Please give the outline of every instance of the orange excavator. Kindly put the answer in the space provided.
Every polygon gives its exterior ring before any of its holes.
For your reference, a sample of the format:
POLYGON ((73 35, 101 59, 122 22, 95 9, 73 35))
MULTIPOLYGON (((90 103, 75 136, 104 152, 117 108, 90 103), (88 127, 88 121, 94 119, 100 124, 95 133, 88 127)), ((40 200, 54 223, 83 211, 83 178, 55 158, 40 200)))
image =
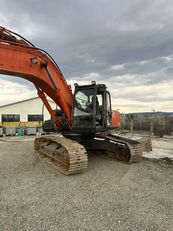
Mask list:
POLYGON ((29 41, 18 34, 0 26, 0 74, 17 76, 32 82, 36 87, 38 94, 51 116, 53 122, 49 121, 45 122, 45 130, 52 128, 63 135, 55 135, 44 136, 35 139, 35 150, 51 164, 65 174, 68 175, 79 173, 86 169, 88 164, 88 157, 87 153, 93 150, 111 154, 111 158, 116 158, 123 161, 131 163, 140 161, 142 156, 142 148, 140 142, 111 134, 111 129, 117 127, 120 122, 115 111, 112 111, 111 104, 111 96, 105 84, 97 84, 93 80, 91 84, 79 86, 76 82, 74 94, 72 94, 71 86, 66 81, 59 67, 51 56, 44 50, 36 47, 29 41), (45 96, 48 95, 60 108, 62 112, 61 116, 57 116, 54 112, 45 96))

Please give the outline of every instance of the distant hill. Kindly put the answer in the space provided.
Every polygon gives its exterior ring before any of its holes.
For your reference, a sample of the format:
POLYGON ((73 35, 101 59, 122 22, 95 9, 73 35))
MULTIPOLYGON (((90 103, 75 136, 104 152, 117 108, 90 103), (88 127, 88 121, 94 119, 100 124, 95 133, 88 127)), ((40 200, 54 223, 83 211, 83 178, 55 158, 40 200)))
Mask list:
POLYGON ((147 117, 148 116, 154 116, 152 115, 158 116, 173 117, 173 112, 164 112, 158 111, 156 112, 145 112, 131 113, 126 113, 126 115, 134 115, 132 114, 145 116, 147 117))

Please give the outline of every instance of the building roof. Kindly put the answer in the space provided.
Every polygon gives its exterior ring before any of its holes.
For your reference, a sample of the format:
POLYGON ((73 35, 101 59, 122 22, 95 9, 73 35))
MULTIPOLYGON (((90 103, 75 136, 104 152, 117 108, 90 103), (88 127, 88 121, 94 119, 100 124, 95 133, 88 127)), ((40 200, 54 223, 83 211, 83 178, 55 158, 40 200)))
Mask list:
MULTIPOLYGON (((41 99, 38 97, 35 97, 27 99, 20 101, 16 101, 18 102, 11 103, 4 105, 0 106, 0 108, 1 108, 13 105, 25 102, 30 101, 36 99, 41 99)), ((49 99, 48 100, 49 102, 53 102, 53 103, 55 102, 49 99)))

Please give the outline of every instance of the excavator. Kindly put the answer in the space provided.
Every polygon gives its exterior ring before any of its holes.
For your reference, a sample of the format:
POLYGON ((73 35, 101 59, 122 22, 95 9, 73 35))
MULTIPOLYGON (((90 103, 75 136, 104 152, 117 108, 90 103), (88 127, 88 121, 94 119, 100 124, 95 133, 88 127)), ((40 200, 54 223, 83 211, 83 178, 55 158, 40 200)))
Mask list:
POLYGON ((53 122, 46 125, 48 130, 51 125, 58 134, 46 135, 35 139, 34 144, 35 150, 48 162, 60 171, 66 175, 70 175, 83 172, 88 167, 88 153, 94 151, 104 152, 114 158, 129 163, 139 162, 142 157, 142 147, 140 142, 116 135, 112 135, 112 131, 117 125, 116 111, 112 111, 111 104, 111 96, 105 84, 98 84, 94 81, 87 85, 82 85, 74 84, 75 89, 73 94, 71 87, 66 81, 59 67, 53 58, 44 50, 36 47, 29 41, 20 35, 3 27, 0 27, 0 74, 20 77, 33 83, 37 90, 39 96, 50 114, 53 122), (47 96, 51 98, 62 111, 61 116, 57 116, 47 100, 47 96))

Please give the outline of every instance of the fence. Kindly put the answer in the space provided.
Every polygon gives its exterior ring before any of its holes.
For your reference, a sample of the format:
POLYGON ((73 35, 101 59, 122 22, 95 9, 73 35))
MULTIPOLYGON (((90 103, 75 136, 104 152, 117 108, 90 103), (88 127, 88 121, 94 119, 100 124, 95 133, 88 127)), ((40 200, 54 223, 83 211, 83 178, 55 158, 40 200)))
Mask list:
POLYGON ((121 114, 121 129, 124 130, 128 130, 132 132, 134 131, 143 132, 148 132, 152 135, 156 135, 160 136, 167 135, 173 135, 173 115, 166 116, 165 114, 156 113, 148 114, 150 115, 144 114, 121 114))

